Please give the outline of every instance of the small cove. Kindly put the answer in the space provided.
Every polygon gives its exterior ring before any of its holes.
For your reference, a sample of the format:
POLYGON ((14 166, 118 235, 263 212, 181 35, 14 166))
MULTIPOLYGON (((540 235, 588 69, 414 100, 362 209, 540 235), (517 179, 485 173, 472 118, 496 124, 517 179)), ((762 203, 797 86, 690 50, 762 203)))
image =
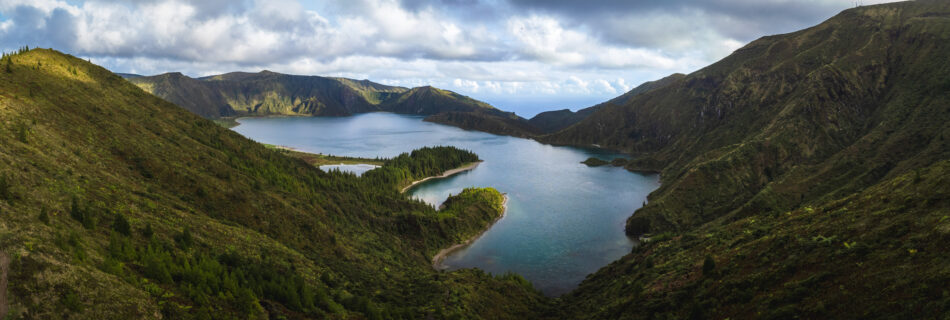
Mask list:
POLYGON ((658 175, 633 173, 612 166, 588 167, 580 162, 592 156, 608 160, 622 155, 603 151, 545 145, 532 140, 475 132, 422 121, 422 117, 382 113, 371 113, 339 118, 284 117, 276 118, 242 118, 233 130, 259 142, 287 146, 306 152, 368 158, 391 157, 425 146, 450 145, 474 151, 484 160, 476 168, 441 179, 434 179, 418 184, 407 190, 408 194, 438 207, 445 198, 467 187, 493 187, 508 195, 507 214, 471 244, 448 255, 441 265, 447 269, 477 268, 496 274, 514 272, 522 275, 546 294, 556 296, 571 290, 590 273, 630 252, 634 242, 625 236, 623 230, 624 222, 659 185, 658 175))

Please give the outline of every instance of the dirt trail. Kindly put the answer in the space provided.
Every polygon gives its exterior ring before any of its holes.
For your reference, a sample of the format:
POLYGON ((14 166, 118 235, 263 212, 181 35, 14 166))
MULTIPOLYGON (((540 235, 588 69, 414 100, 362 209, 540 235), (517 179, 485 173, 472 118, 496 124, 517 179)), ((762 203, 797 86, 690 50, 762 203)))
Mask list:
POLYGON ((4 252, 0 251, 0 319, 5 319, 8 311, 7 290, 8 279, 9 263, 10 261, 8 256, 4 252))

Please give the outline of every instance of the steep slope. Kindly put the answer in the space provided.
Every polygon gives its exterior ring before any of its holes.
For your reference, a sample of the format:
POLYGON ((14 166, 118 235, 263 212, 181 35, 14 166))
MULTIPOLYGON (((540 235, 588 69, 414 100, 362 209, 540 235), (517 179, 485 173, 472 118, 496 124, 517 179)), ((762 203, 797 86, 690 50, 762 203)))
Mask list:
POLYGON ((62 317, 99 319, 154 318, 404 318, 408 319, 461 317, 506 318, 533 317, 547 306, 547 301, 517 276, 496 278, 478 271, 443 273, 432 271, 428 262, 437 251, 478 232, 500 214, 501 194, 491 189, 471 189, 458 196, 451 207, 438 211, 421 202, 412 200, 379 181, 403 181, 432 170, 441 171, 473 156, 463 152, 440 148, 414 151, 371 181, 346 174, 324 172, 247 139, 143 91, 110 72, 79 59, 50 50, 33 50, 0 60, 10 71, 0 71, 0 204, 0 255, 9 255, 9 316, 32 318, 62 317))
POLYGON ((231 114, 250 115, 288 115, 343 116, 359 113, 381 111, 420 115, 431 115, 443 112, 476 112, 508 117, 508 114, 485 103, 456 93, 427 86, 410 89, 384 85, 365 80, 289 75, 265 71, 258 73, 237 72, 195 79, 189 78, 178 73, 128 79, 145 90, 207 118, 214 118, 231 114), (220 108, 234 110, 228 114, 207 112, 220 108))
POLYGON ((116 75, 118 75, 123 78, 127 79, 143 77, 143 76, 138 74, 124 73, 116 73, 116 75))
POLYGON ((450 91, 438 89, 430 86, 424 86, 411 89, 395 98, 384 102, 380 106, 381 110, 390 112, 407 114, 430 115, 442 112, 471 112, 504 113, 485 103, 450 91))
POLYGON ((760 214, 720 224, 710 224, 682 233, 661 235, 592 275, 570 294, 564 296, 555 317, 579 319, 661 319, 665 318, 768 319, 940 319, 950 316, 950 298, 946 293, 950 283, 950 258, 945 253, 950 231, 950 161, 940 161, 928 167, 883 181, 856 194, 792 211, 775 214, 760 214))
POLYGON ((631 233, 688 228, 725 215, 742 216, 757 212, 790 210, 815 201, 838 198, 913 169, 947 158, 947 114, 950 50, 947 46, 948 4, 941 2, 908 2, 847 10, 820 25, 798 32, 758 39, 723 60, 660 89, 640 94, 624 105, 604 107, 576 125, 541 140, 548 142, 585 145, 596 144, 636 154, 629 168, 662 170, 665 183, 651 195, 649 205, 638 211, 628 229, 631 233))
POLYGON ((663 87, 685 77, 685 75, 677 73, 658 80, 646 82, 615 98, 603 103, 573 112, 568 109, 549 111, 540 113, 528 120, 530 124, 545 133, 551 133, 559 131, 581 121, 598 110, 609 105, 624 105, 638 95, 655 89, 663 87))
POLYGON ((852 8, 811 29, 756 40, 723 60, 660 89, 640 94, 623 105, 604 107, 576 125, 544 139, 555 143, 596 144, 632 152, 635 156, 629 168, 660 170, 664 184, 649 197, 649 203, 628 220, 627 231, 634 235, 649 233, 642 247, 592 275, 563 300, 556 316, 588 319, 735 318, 946 318, 950 309, 950 262, 942 251, 950 236, 950 189, 950 56, 950 3, 943 1, 918 1, 852 8))
POLYGON ((151 77, 123 77, 137 84, 145 90, 176 104, 205 118, 215 118, 235 115, 236 113, 228 103, 224 96, 201 81, 196 80, 177 72, 175 73, 168 73, 151 77))
POLYGON ((524 119, 512 113, 464 112, 442 112, 437 114, 426 117, 424 121, 432 122, 455 126, 464 129, 481 131, 501 135, 505 135, 526 138, 530 138, 540 135, 542 131, 530 124, 524 119))
POLYGON ((405 88, 378 85, 374 86, 353 86, 359 82, 344 82, 336 79, 313 76, 286 75, 267 71, 254 74, 248 73, 233 73, 211 77, 206 80, 212 88, 226 97, 230 105, 239 113, 264 115, 271 114, 329 116, 342 116, 363 112, 378 111, 376 104, 380 96, 387 96, 403 92, 405 88))

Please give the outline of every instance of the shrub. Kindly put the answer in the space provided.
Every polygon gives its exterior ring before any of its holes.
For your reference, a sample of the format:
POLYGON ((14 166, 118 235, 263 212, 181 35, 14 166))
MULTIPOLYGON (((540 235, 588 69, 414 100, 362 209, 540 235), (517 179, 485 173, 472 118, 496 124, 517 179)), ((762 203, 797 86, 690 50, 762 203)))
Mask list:
POLYGON ((185 227, 181 233, 175 236, 175 242, 182 248, 190 248, 193 244, 193 239, 190 228, 185 227))
POLYGON ((112 228, 119 233, 126 236, 131 236, 131 228, 130 224, 127 219, 122 213, 117 213, 115 218, 113 222, 112 228))
POLYGON ((4 200, 8 200, 12 199, 12 187, 9 181, 8 180, 7 176, 3 175, 0 175, 0 199, 4 200))
POLYGON ((38 219, 42 222, 47 225, 49 225, 50 222, 48 214, 48 210, 44 207, 41 211, 38 217, 38 219))
POLYGON ((150 224, 149 222, 141 231, 142 235, 147 239, 152 238, 152 237, 154 234, 154 233, 151 222, 150 224))
POLYGON ((714 274, 716 267, 714 259, 709 255, 708 254, 705 258, 702 268, 704 277, 705 276, 711 276, 714 274))

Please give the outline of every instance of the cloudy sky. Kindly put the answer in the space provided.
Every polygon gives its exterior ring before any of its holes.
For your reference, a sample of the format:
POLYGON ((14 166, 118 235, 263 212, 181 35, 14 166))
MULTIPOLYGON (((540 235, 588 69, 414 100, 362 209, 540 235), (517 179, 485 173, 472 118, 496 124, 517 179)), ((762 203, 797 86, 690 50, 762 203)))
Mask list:
MULTIPOLYGON (((543 109, 584 107, 616 96, 643 82, 678 72, 688 73, 724 57, 747 42, 765 35, 789 32, 814 25, 855 4, 854 0, 506 0, 349 0, 327 1, 272 0, 140 0, 114 1, 0 0, 0 50, 11 51, 22 45, 49 47, 89 59, 114 71, 149 75, 177 71, 197 77, 240 70, 256 72, 265 69, 285 73, 346 77, 404 86, 430 85, 457 91, 528 117, 543 109)), ((887 1, 863 0, 864 5, 887 1)))

